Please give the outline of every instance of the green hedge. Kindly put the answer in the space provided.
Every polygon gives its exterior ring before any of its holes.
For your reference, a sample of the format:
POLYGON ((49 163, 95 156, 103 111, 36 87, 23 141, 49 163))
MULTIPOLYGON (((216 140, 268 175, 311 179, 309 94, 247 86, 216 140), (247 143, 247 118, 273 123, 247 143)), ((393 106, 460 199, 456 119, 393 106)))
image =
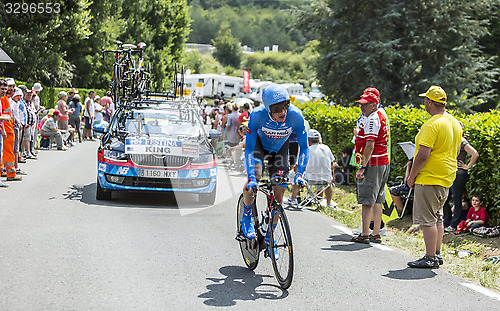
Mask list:
MULTIPOLYGON (((498 183, 500 179, 500 160, 499 156, 500 128, 500 111, 492 111, 488 113, 480 113, 468 115, 454 114, 457 119, 463 122, 465 136, 474 148, 479 152, 480 156, 476 164, 470 171, 471 178, 466 187, 469 194, 477 192, 483 194, 485 206, 489 213, 492 225, 500 223, 500 193, 498 183)), ((361 111, 358 107, 348 107, 332 106, 319 101, 302 104, 297 104, 309 122, 311 127, 321 132, 325 144, 329 145, 335 155, 339 158, 341 154, 340 150, 345 146, 353 146, 352 142, 354 128, 361 111)), ((400 142, 413 141, 422 125, 430 116, 423 108, 419 109, 408 107, 387 107, 386 111, 388 115, 391 128, 391 138, 392 142, 391 151, 391 169, 390 180, 395 180, 396 176, 403 176, 407 158, 404 152, 396 143, 400 142)))

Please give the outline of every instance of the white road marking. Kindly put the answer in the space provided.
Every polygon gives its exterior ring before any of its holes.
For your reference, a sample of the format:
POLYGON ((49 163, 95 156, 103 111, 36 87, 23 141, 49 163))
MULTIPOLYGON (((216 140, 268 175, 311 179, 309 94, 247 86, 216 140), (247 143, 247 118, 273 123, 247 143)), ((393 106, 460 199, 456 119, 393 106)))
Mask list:
MULTIPOLYGON (((331 225, 338 230, 343 232, 349 235, 354 236, 352 233, 352 230, 344 226, 335 225, 331 225)), ((393 251, 393 249, 387 246, 375 243, 370 243, 370 245, 384 251, 393 251)))
POLYGON ((338 230, 343 232, 349 235, 353 235, 352 232, 352 230, 346 227, 337 225, 331 225, 338 230))
POLYGON ((496 299, 500 301, 500 294, 494 292, 479 285, 474 284, 470 283, 461 283, 461 285, 462 285, 478 292, 482 294, 490 297, 494 299, 496 299))
POLYGON ((370 243, 370 245, 375 247, 381 250, 386 251, 393 251, 393 249, 387 246, 380 244, 374 243, 370 243))

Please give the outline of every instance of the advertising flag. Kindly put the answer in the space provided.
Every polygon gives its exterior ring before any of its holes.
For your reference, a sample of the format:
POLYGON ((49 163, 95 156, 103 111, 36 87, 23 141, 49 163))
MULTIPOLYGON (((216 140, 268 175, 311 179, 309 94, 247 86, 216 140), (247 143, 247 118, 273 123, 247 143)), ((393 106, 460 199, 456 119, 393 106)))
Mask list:
POLYGON ((243 87, 242 91, 245 93, 249 93, 249 83, 250 75, 248 71, 247 70, 243 70, 243 87))

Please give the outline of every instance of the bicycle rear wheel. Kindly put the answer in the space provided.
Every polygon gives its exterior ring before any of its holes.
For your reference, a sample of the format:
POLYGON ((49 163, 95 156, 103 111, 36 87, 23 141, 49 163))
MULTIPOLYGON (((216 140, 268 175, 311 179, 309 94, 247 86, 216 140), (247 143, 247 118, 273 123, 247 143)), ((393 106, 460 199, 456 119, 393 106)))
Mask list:
POLYGON ((273 217, 272 226, 268 231, 270 235, 269 243, 270 245, 270 257, 272 261, 274 271, 278 282, 281 288, 286 289, 291 285, 293 274, 293 250, 291 234, 288 221, 283 209, 279 204, 273 211, 273 217), (279 258, 276 260, 275 248, 279 253, 279 258))
MULTIPOLYGON (((259 242, 258 244, 259 236, 251 240, 247 239, 243 234, 240 222, 242 218, 244 210, 243 203, 243 195, 240 195, 238 202, 237 209, 237 239, 240 245, 240 249, 245 263, 249 269, 254 270, 258 265, 260 249, 259 248, 259 242)), ((258 223, 256 208, 256 204, 254 204, 252 212, 254 225, 258 223)))

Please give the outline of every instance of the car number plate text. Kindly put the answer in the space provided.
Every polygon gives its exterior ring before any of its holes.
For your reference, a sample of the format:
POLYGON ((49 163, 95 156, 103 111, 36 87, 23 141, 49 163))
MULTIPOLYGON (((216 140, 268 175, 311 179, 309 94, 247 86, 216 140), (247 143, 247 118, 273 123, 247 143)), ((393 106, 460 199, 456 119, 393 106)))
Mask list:
POLYGON ((141 169, 140 174, 141 177, 154 178, 177 178, 178 176, 178 171, 171 170, 167 170, 147 169, 141 169))

